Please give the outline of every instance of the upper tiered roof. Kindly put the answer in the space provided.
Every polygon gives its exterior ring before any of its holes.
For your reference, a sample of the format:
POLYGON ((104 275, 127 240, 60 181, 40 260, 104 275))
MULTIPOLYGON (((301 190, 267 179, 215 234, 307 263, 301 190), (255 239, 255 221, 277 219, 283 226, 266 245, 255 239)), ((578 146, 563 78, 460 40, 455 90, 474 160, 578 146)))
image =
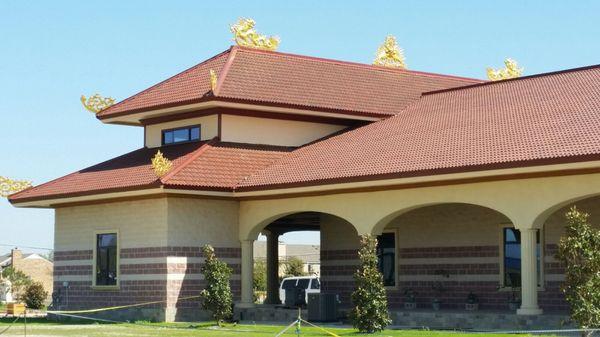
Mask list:
POLYGON ((347 62, 233 46, 228 50, 122 101, 99 113, 98 118, 102 120, 141 112, 210 101, 221 101, 303 109, 361 116, 386 117, 399 112, 409 104, 419 98, 423 92, 473 84, 482 82, 481 80, 347 62), (211 91, 210 78, 210 69, 217 74, 218 81, 215 89, 211 91))

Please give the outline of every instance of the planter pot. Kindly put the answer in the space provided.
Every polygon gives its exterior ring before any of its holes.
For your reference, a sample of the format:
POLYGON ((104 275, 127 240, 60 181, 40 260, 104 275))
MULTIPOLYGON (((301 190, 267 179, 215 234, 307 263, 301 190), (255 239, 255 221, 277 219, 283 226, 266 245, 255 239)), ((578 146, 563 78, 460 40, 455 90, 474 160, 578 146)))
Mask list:
POLYGON ((465 310, 470 311, 477 311, 479 307, 479 303, 466 303, 465 306, 465 310))
POLYGON ((433 301, 432 304, 432 309, 436 311, 439 311, 441 307, 441 302, 439 301, 433 301))
POLYGON ((510 301, 508 302, 509 310, 515 311, 519 308, 521 304, 520 301, 510 301))
POLYGON ((412 310, 416 309, 416 302, 404 302, 404 309, 408 310, 412 310))

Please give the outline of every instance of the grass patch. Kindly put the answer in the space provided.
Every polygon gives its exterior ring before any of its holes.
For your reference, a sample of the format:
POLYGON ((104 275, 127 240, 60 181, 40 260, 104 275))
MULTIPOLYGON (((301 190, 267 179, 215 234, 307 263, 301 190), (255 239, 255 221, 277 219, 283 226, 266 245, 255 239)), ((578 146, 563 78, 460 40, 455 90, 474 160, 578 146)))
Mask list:
MULTIPOLYGON (((28 319, 27 334, 39 336, 83 336, 92 337, 125 336, 151 337, 155 336, 194 337, 265 337, 274 336, 283 329, 284 325, 227 325, 223 327, 218 327, 213 323, 209 322, 195 323, 151 323, 147 322, 103 324, 91 322, 86 324, 69 322, 65 323, 46 320, 45 318, 28 319)), ((370 336, 393 337, 400 336, 433 337, 449 336, 458 337, 506 337, 512 335, 500 334, 489 334, 463 333, 447 331, 403 330, 387 330, 377 334, 370 335, 360 334, 353 329, 324 326, 330 331, 342 337, 351 336, 370 336)), ((301 336, 308 336, 317 337, 329 335, 315 328, 301 326, 301 336)), ((21 320, 2 336, 22 336, 24 327, 21 320)), ((2 318, 0 322, 0 331, 7 327, 13 319, 2 318)), ((295 336, 295 329, 291 328, 284 336, 295 336)))

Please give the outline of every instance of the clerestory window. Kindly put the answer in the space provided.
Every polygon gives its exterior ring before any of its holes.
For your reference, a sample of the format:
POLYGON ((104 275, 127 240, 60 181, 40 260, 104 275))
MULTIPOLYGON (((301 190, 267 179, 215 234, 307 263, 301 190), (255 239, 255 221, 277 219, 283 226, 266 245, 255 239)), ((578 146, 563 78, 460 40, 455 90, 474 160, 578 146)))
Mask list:
POLYGON ((173 129, 163 130, 162 133, 162 145, 166 145, 180 143, 195 141, 200 140, 200 125, 191 126, 173 129))

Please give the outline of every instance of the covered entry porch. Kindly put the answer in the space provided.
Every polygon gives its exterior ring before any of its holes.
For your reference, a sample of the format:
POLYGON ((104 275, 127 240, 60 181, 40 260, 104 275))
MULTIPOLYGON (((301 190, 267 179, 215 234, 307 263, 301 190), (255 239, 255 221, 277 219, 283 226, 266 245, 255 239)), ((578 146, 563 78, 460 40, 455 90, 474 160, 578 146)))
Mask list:
POLYGON ((567 306, 559 290, 564 274, 554 256, 564 225, 564 213, 569 206, 575 204, 582 210, 591 214, 592 223, 598 223, 600 174, 584 174, 491 181, 463 184, 388 189, 379 191, 362 191, 274 199, 246 200, 240 204, 240 238, 242 242, 242 300, 238 308, 256 308, 252 301, 252 273, 251 244, 261 230, 277 219, 297 213, 314 212, 327 221, 320 222, 321 238, 322 292, 339 294, 344 309, 351 306, 350 295, 354 288, 352 276, 358 264, 357 251, 359 234, 372 234, 380 237, 380 268, 386 283, 390 311, 401 317, 415 317, 425 312, 472 315, 484 314, 526 316, 564 316, 567 306), (465 304, 472 292, 476 297, 479 305, 478 312, 466 312, 465 304), (409 291, 413 293, 417 304, 415 310, 405 310, 409 291), (439 299, 441 310, 435 312, 431 303, 439 299), (510 302, 514 298, 520 299, 517 308, 513 309, 510 302))

